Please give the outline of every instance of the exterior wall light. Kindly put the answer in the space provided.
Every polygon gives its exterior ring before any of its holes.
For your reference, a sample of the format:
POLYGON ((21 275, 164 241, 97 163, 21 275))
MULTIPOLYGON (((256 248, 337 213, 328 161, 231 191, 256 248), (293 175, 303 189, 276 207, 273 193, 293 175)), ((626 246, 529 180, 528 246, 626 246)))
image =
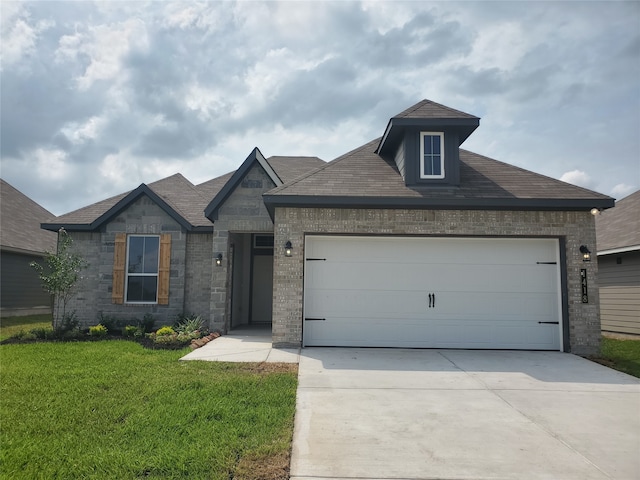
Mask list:
POLYGON ((222 253, 220 253, 216 256, 215 260, 216 266, 221 266, 222 264, 222 257, 223 259, 222 253))
POLYGON ((596 216, 600 214, 601 210, 595 207, 591 209, 590 212, 593 216, 596 216))
POLYGON ((583 262, 590 262, 591 258, 591 253, 589 249, 585 245, 581 245, 579 249, 582 254, 583 260, 583 262))
POLYGON ((287 257, 291 257, 292 255, 292 245, 291 241, 287 241, 285 244, 285 256, 287 257))

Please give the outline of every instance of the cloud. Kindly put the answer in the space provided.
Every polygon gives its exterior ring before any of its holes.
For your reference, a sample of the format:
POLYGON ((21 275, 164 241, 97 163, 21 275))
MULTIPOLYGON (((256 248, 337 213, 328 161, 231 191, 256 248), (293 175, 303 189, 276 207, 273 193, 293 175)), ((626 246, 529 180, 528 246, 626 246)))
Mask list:
POLYGON ((593 188, 594 184, 592 179, 586 172, 579 170, 574 170, 563 173, 560 179, 561 181, 569 183, 586 188, 593 188))
POLYGON ((614 186, 611 190, 611 196, 618 200, 623 198, 634 192, 638 188, 624 183, 621 183, 614 186))
POLYGON ((622 184, 638 187, 630 175, 640 157, 640 85, 640 34, 637 30, 640 9, 635 2, 613 2, 605 10, 597 3, 475 2, 60 2, 2 3, 2 64, 0 70, 0 147, 2 177, 59 214, 179 171, 195 182, 232 171, 256 145, 267 155, 316 155, 329 160, 382 134, 389 118, 424 97, 482 117, 481 125, 463 147, 556 178, 562 177, 608 193, 622 184), (48 168, 57 170, 55 182, 36 173, 48 168))

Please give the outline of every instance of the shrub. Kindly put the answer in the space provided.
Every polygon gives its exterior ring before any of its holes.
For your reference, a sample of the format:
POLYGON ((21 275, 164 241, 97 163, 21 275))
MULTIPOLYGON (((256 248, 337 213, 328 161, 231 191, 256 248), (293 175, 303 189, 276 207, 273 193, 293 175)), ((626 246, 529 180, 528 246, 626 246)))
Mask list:
POLYGON ((154 319, 152 314, 148 313, 146 315, 145 313, 143 320, 138 322, 140 328, 141 328, 144 333, 148 333, 153 331, 153 328, 155 323, 155 319, 154 319))
POLYGON ((76 315, 75 310, 63 316, 61 321, 57 329, 56 329, 58 333, 62 334, 78 328, 79 322, 76 315))
POLYGON ((28 332, 32 334, 38 339, 49 339, 54 338, 54 332, 52 328, 46 328, 42 327, 44 328, 37 328, 33 329, 28 332))
POLYGON ((175 332, 172 327, 168 326, 165 326, 161 328, 156 332, 156 337, 167 336, 173 335, 176 333, 175 332))
POLYGON ((204 326, 204 322, 200 315, 183 316, 179 316, 174 330, 178 333, 185 333, 189 334, 198 331, 202 331, 204 326))
POLYGON ((144 332, 142 330, 139 326, 129 325, 128 325, 123 328, 122 332, 124 336, 129 337, 142 337, 144 332))
POLYGON ((90 336, 99 337, 103 337, 107 335, 108 331, 107 327, 101 324, 99 324, 89 328, 89 334, 90 336))

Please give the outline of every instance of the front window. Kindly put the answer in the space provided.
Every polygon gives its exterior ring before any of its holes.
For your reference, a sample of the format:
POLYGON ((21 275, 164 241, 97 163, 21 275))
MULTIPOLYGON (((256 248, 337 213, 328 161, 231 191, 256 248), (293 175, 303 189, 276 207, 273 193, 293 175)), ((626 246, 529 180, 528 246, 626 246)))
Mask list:
POLYGON ((444 134, 440 132, 422 132, 420 135, 420 153, 421 157, 420 168, 420 178, 429 179, 444 178, 444 134))
POLYGON ((126 281, 126 303, 157 303, 159 259, 159 236, 135 236, 133 235, 128 237, 126 281))

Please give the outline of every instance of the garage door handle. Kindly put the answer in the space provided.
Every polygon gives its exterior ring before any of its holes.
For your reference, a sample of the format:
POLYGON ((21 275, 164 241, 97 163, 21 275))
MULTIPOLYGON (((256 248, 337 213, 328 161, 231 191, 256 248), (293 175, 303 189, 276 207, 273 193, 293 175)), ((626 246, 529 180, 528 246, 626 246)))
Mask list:
POLYGON ((557 321, 539 321, 538 324, 559 324, 559 322, 557 321))
POLYGON ((435 308, 435 293, 430 293, 428 294, 429 300, 429 308, 435 308))
POLYGON ((433 300, 432 295, 431 293, 428 294, 429 302, 429 307, 427 308, 432 308, 432 304, 433 300))

